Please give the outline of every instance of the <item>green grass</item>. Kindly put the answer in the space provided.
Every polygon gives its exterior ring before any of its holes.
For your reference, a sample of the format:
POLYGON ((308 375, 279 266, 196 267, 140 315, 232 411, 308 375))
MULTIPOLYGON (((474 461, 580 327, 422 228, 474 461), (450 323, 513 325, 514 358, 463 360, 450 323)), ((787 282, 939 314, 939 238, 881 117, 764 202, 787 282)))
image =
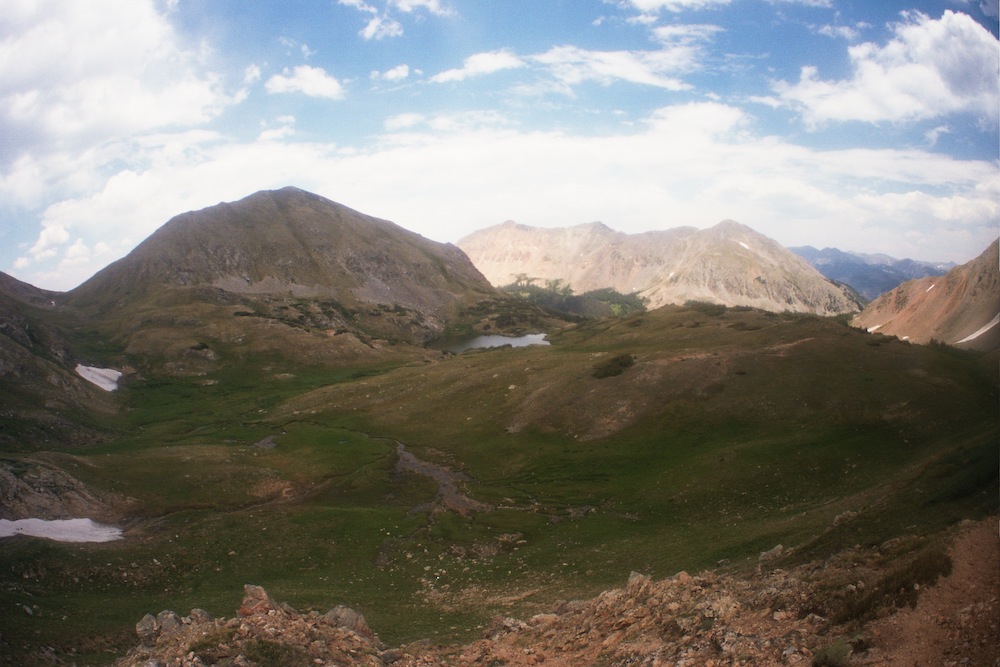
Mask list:
POLYGON ((127 541, 102 545, 65 545, 18 537, 0 544, 0 582, 6 601, 0 631, 13 650, 0 664, 27 664, 31 646, 87 651, 79 664, 101 664, 134 641, 133 625, 144 613, 202 607, 216 615, 233 616, 245 583, 256 583, 297 608, 324 611, 339 603, 355 607, 389 645, 429 637, 443 641, 473 638, 493 614, 522 615, 545 610, 556 600, 583 597, 626 582, 632 570, 660 576, 710 567, 725 558, 736 571, 754 568, 759 553, 780 543, 793 548, 786 563, 825 558, 848 545, 875 544, 915 529, 931 535, 962 519, 997 512, 996 378, 973 357, 867 337, 828 320, 695 306, 588 324, 552 335, 553 347, 467 353, 440 363, 330 369, 295 366, 272 357, 255 364, 225 365, 208 375, 185 378, 153 376, 126 389, 115 440, 44 456, 93 486, 133 498, 134 525, 127 541), (431 479, 395 472, 397 439, 420 458, 470 475, 463 491, 495 509, 467 516, 427 512, 438 490, 431 479), (619 376, 593 378, 594 366, 622 354, 634 355, 635 363, 619 376), (834 518, 849 510, 856 518, 833 526, 834 518), (270 435, 276 447, 264 450, 254 444, 270 435), (20 605, 40 607, 29 616, 20 605))

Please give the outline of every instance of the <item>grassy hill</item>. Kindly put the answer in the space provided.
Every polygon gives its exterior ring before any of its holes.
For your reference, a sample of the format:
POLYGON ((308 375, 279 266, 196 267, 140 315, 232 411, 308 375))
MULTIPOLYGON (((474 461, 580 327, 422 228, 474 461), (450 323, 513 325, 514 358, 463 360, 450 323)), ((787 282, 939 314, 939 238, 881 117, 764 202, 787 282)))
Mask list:
POLYGON ((129 499, 125 541, 76 546, 20 537, 0 542, 2 664, 42 664, 41 646, 85 664, 98 664, 135 642, 132 626, 144 613, 202 607, 215 614, 230 614, 245 583, 256 583, 300 609, 347 604, 362 612, 387 643, 475 637, 494 614, 524 614, 547 609, 555 600, 585 597, 626 581, 633 570, 659 577, 718 566, 737 572, 753 570, 761 552, 783 544, 782 564, 823 557, 854 544, 876 545, 902 535, 931 535, 964 518, 997 511, 997 381, 995 365, 976 355, 867 335, 829 319, 695 304, 549 331, 550 346, 369 360, 350 366, 320 366, 277 354, 226 355, 196 376, 149 371, 120 390, 121 411, 107 441, 63 451, 6 453, 3 464, 23 468, 37 461, 63 469, 93 488, 129 499), (401 466, 401 453, 418 462, 401 466))

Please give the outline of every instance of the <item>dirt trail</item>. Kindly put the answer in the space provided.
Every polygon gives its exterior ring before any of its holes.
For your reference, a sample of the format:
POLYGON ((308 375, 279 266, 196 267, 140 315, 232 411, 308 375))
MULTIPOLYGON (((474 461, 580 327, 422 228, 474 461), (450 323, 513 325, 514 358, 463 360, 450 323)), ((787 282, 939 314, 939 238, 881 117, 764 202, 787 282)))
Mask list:
POLYGON ((867 629, 877 649, 870 652, 868 659, 859 664, 892 667, 913 667, 963 665, 982 667, 1000 667, 1000 540, 997 518, 963 525, 949 552, 953 565, 952 573, 921 593, 916 608, 901 610, 892 616, 873 623, 867 629))

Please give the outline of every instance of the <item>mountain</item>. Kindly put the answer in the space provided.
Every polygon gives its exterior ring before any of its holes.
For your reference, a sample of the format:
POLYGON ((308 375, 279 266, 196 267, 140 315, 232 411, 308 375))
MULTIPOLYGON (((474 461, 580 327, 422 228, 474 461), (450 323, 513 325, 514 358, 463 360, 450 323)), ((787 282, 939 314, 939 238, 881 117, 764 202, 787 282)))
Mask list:
POLYGON ((64 446, 100 440, 96 423, 116 409, 112 397, 73 371, 79 360, 72 350, 69 335, 55 311, 59 293, 38 289, 0 272, 0 407, 0 449, 40 448, 56 444, 64 446))
POLYGON ((547 282, 560 281, 579 292, 610 287, 622 293, 634 293, 647 299, 651 308, 697 300, 732 306, 749 306, 777 312, 788 311, 829 315, 859 311, 860 306, 848 289, 830 282, 804 261, 772 240, 739 223, 727 220, 705 231, 687 227, 631 235, 613 230, 598 222, 566 228, 540 229, 509 221, 466 236, 457 243, 494 285, 506 285, 520 278, 547 282))
POLYGON ((965 264, 954 268, 942 276, 921 278, 905 282, 868 305, 852 322, 856 326, 920 343, 927 343, 934 340, 969 349, 995 350, 1000 347, 1000 256, 996 240, 977 258, 965 264))
POLYGON ((150 357, 162 353, 179 372, 196 372, 227 349, 231 354, 275 353, 322 361, 346 361, 385 352, 389 346, 418 345, 442 335, 450 327, 490 327, 491 310, 513 301, 495 290, 456 246, 430 241, 391 222, 371 217, 316 195, 294 188, 256 193, 240 201, 221 204, 174 217, 130 253, 66 295, 62 303, 85 320, 99 322, 100 329, 124 347, 127 353, 150 357))
POLYGON ((847 252, 834 248, 826 248, 819 250, 810 246, 788 248, 793 252, 802 257, 827 278, 850 286, 868 300, 872 300, 907 280, 944 274, 948 270, 954 267, 954 263, 927 262, 908 259, 897 259, 884 255, 872 255, 847 252))

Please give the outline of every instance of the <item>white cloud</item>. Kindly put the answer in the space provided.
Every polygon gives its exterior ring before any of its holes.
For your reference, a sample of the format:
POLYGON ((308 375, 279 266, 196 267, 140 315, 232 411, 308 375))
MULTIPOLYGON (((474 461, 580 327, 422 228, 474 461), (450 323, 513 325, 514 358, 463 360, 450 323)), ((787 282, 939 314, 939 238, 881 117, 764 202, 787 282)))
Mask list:
POLYGON ((811 7, 825 8, 829 8, 833 7, 832 0, 767 0, 772 4, 784 3, 787 4, 798 4, 811 7))
POLYGON ((936 145, 939 138, 942 134, 947 134, 951 132, 951 129, 946 125, 942 125, 927 131, 924 136, 927 142, 928 146, 932 147, 936 145))
POLYGON ((254 64, 250 64, 244 71, 243 82, 248 85, 258 81, 261 79, 262 75, 260 67, 254 64))
POLYGON ((844 39, 848 41, 856 41, 860 35, 859 27, 855 27, 843 25, 828 25, 820 26, 817 30, 819 34, 833 38, 837 38, 844 39))
POLYGON ((315 97, 331 99, 342 99, 345 95, 343 87, 337 79, 329 75, 321 68, 304 65, 300 65, 290 70, 286 68, 281 75, 274 75, 264 84, 269 93, 301 93, 311 97, 315 97))
POLYGON ((134 146, 129 168, 101 181, 86 193, 64 199, 45 210, 33 251, 10 270, 21 279, 46 288, 67 289, 120 256, 175 214, 242 197, 260 189, 297 185, 440 241, 454 241, 477 229, 509 219, 542 226, 569 225, 598 220, 628 232, 688 225, 704 227, 726 218, 737 219, 787 245, 822 245, 930 259, 967 261, 994 239, 1000 210, 1000 178, 993 163, 957 160, 922 150, 815 150, 754 132, 754 119, 739 109, 720 103, 694 103, 661 108, 630 133, 592 136, 520 130, 493 112, 444 116, 400 115, 386 122, 388 132, 374 148, 346 150, 331 144, 283 141, 278 137, 246 143, 213 140, 208 136, 168 135, 134 146), (69 251, 80 238, 91 254, 85 262, 81 246, 69 251))
POLYGON ((389 37, 397 37, 403 35, 403 27, 398 21, 382 16, 376 16, 371 18, 363 29, 359 33, 364 39, 369 40, 373 39, 380 40, 389 37))
POLYGON ((653 30, 653 37, 663 45, 661 49, 648 51, 593 51, 570 45, 556 46, 541 54, 520 57, 506 49, 476 54, 465 59, 462 67, 444 71, 430 78, 434 82, 454 82, 505 70, 533 66, 549 77, 550 81, 531 85, 523 84, 516 88, 519 92, 534 94, 557 92, 571 95, 574 86, 587 82, 595 82, 605 86, 620 81, 663 88, 669 90, 687 90, 691 86, 672 75, 694 71, 701 67, 703 48, 702 44, 723 29, 715 25, 696 24, 662 26, 653 30))
POLYGON ((449 16, 454 14, 453 10, 444 5, 438 0, 390 0, 390 4, 407 13, 411 13, 418 9, 424 9, 433 14, 440 16, 449 16))
POLYGON ((413 14, 420 10, 424 10, 431 14, 439 16, 451 16, 455 12, 437 0, 386 0, 381 11, 378 7, 361 0, 337 0, 340 5, 351 7, 370 16, 365 26, 358 34, 367 40, 380 40, 386 38, 398 37, 404 34, 403 25, 393 16, 394 10, 408 14, 413 14))
POLYGON ((406 64, 402 64, 383 72, 372 72, 372 79, 379 79, 391 82, 397 82, 405 80, 410 74, 410 67, 406 64))
POLYGON ((595 81, 605 86, 617 80, 653 86, 675 91, 690 89, 689 85, 667 73, 688 70, 692 64, 689 48, 668 49, 657 51, 590 51, 574 46, 557 46, 542 54, 530 57, 532 61, 544 65, 551 76, 564 86, 573 86, 586 81, 595 81))
POLYGON ((461 81, 471 77, 490 74, 505 70, 519 68, 525 65, 523 60, 508 50, 501 50, 479 53, 470 56, 465 59, 461 68, 447 70, 431 77, 431 81, 438 83, 461 81))
POLYGON ((4 7, 13 14, 0 25, 0 132, 5 138, 0 151, 0 163, 8 164, 24 152, 53 141, 77 146, 96 145, 108 139, 174 125, 194 125, 208 122, 234 101, 224 90, 219 77, 206 70, 202 50, 184 45, 165 16, 159 14, 151 0, 106 0, 98 11, 91 5, 70 0, 41 0, 4 7))
POLYGON ((387 131, 395 131, 412 128, 424 122, 426 117, 422 114, 412 113, 405 113, 390 117, 385 121, 384 126, 387 131))
POLYGON ((966 14, 945 11, 941 19, 936 20, 917 12, 903 13, 904 21, 894 26, 894 38, 883 46, 867 43, 850 47, 848 51, 853 69, 853 78, 829 82, 820 79, 816 67, 803 67, 798 83, 776 82, 773 89, 785 104, 801 111, 807 124, 813 127, 831 121, 911 121, 941 117, 953 113, 976 114, 995 127, 1000 99, 1000 79, 998 73, 1000 42, 966 14))
POLYGON ((730 0, 628 0, 628 5, 643 12, 656 12, 665 10, 676 13, 688 10, 696 10, 709 8, 713 8, 729 4, 730 0))

